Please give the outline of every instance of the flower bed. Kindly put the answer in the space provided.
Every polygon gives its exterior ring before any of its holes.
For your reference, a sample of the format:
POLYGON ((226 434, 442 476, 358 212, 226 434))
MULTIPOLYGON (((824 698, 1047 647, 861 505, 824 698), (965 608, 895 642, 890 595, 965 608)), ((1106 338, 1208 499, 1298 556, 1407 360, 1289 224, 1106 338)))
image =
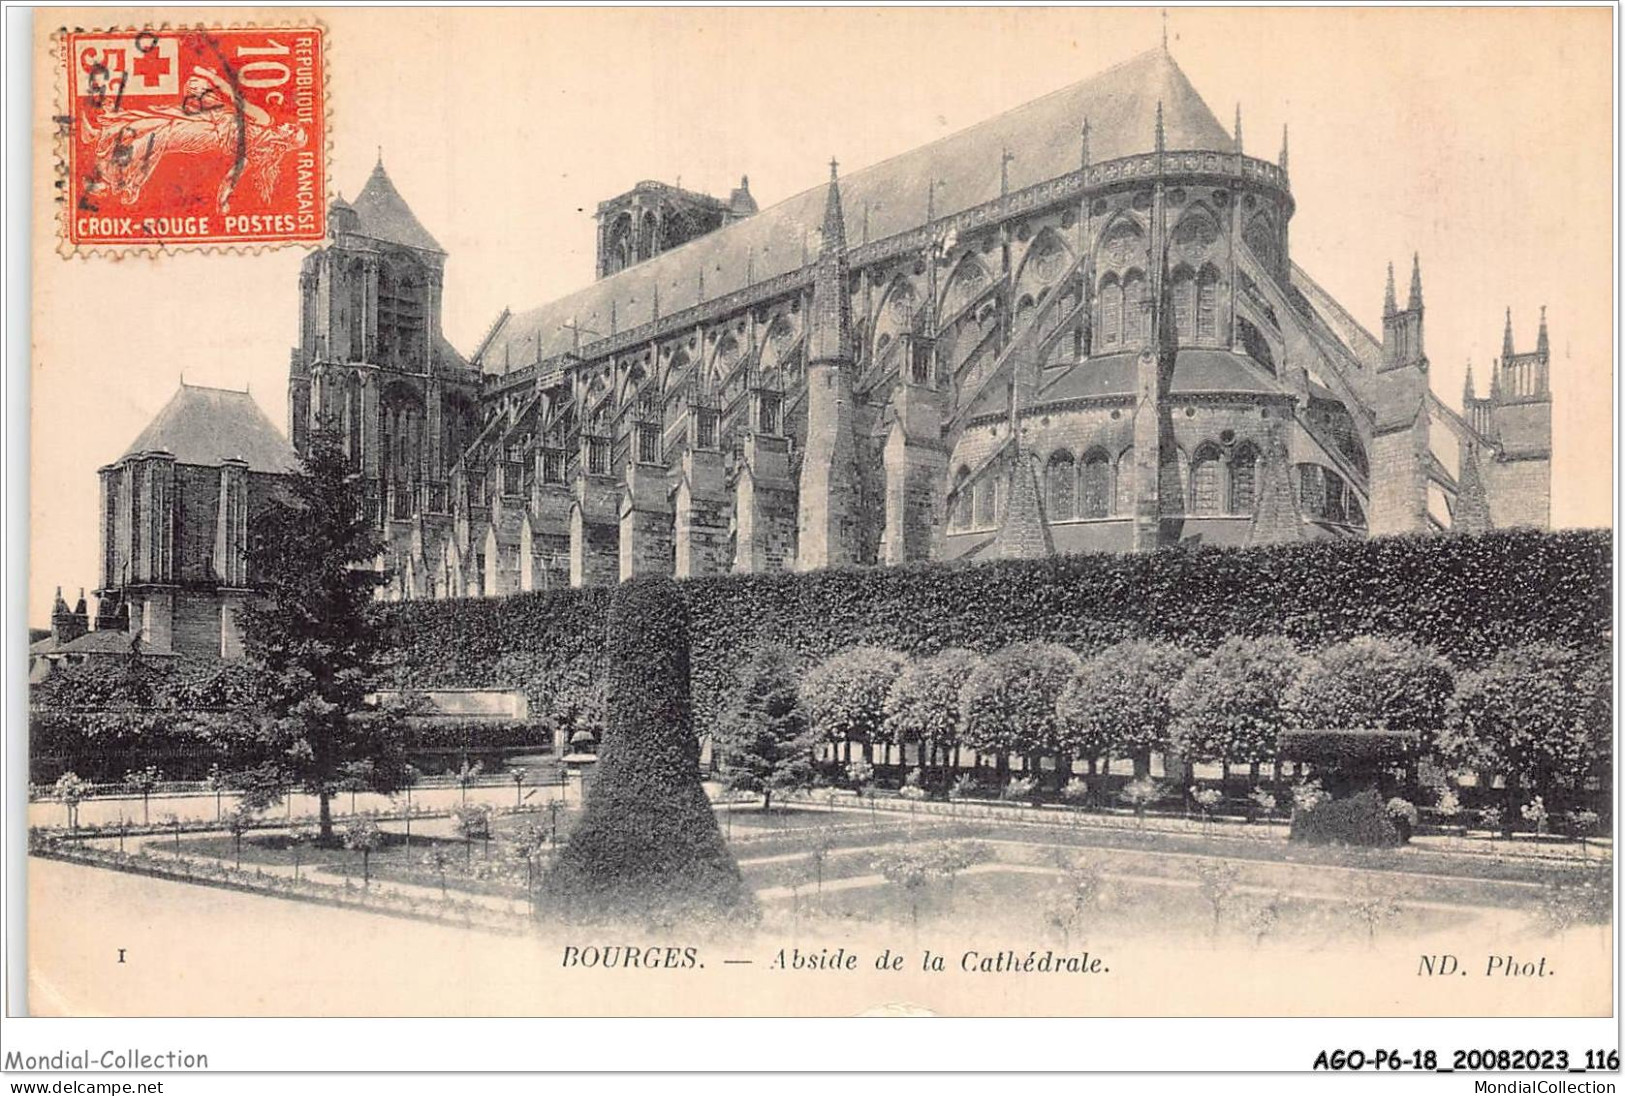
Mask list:
POLYGON ((149 877, 386 915, 515 935, 529 930, 530 920, 459 897, 425 901, 388 888, 330 884, 306 878, 296 879, 261 870, 240 870, 215 860, 151 855, 146 849, 131 854, 87 843, 54 841, 50 835, 30 830, 30 854, 71 863, 132 873, 149 877))

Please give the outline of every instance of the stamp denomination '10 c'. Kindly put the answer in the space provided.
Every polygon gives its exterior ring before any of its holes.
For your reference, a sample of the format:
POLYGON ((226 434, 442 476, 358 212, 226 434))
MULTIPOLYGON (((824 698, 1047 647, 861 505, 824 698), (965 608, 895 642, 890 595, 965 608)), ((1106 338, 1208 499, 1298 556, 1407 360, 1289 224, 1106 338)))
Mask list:
POLYGON ((325 93, 321 28, 145 29, 66 34, 68 184, 63 228, 68 242, 75 247, 283 243, 321 240, 325 234, 325 93))

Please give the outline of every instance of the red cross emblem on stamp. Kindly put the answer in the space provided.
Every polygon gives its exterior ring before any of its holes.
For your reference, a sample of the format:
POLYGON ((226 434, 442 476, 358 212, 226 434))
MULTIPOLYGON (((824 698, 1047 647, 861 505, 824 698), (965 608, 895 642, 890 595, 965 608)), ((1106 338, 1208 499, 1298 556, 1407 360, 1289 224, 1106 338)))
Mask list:
POLYGON ((285 28, 165 28, 66 34, 68 112, 64 119, 67 178, 63 231, 73 247, 177 247, 222 244, 268 245, 320 241, 325 235, 326 128, 323 31, 315 26, 285 28))

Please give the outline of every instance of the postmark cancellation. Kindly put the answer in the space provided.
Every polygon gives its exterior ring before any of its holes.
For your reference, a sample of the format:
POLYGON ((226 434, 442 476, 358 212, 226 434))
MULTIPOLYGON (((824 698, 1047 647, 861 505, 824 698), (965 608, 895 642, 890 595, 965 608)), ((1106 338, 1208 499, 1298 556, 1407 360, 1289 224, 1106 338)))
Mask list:
POLYGON ((325 196, 327 127, 324 29, 312 23, 279 27, 151 27, 58 32, 61 66, 57 116, 59 239, 63 253, 101 253, 230 245, 261 246, 319 242, 326 234, 325 196))

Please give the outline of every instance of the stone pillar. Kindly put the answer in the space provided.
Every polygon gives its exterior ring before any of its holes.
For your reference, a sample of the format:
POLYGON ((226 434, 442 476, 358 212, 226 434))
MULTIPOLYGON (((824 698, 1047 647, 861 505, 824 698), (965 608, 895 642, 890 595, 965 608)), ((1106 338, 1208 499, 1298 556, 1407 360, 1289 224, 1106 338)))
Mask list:
POLYGON ((243 658, 242 632, 236 615, 247 599, 238 594, 222 595, 220 602, 220 655, 222 659, 233 660, 243 658))
POLYGON ((168 652, 172 650, 173 640, 174 595, 171 589, 145 589, 140 594, 140 611, 135 620, 139 623, 141 642, 146 650, 154 652, 168 652))
POLYGON ((675 573, 678 579, 725 573, 731 561, 728 542, 729 504, 722 454, 715 450, 691 447, 684 455, 676 496, 675 531, 675 573))
POLYGON ((756 573, 788 570, 795 567, 798 554, 798 512, 796 483, 790 478, 787 439, 773 435, 752 434, 746 438, 742 465, 735 491, 736 517, 736 543, 734 570, 741 573, 756 573))
POLYGON ((619 577, 621 581, 643 575, 671 575, 673 571, 673 515, 665 467, 628 460, 619 513, 619 577))
POLYGON ((847 370, 839 360, 810 362, 807 372, 807 434, 799 484, 797 570, 807 570, 857 562, 858 514, 852 396, 847 370))
POLYGON ((427 478, 437 482, 443 479, 447 461, 443 449, 443 432, 442 423, 444 395, 442 381, 431 375, 425 386, 425 432, 424 445, 426 458, 427 478))
POLYGON ((1133 433, 1133 472, 1135 487, 1133 546, 1135 551, 1152 551, 1159 546, 1162 515, 1161 500, 1161 412, 1156 353, 1144 350, 1138 357, 1137 393, 1133 433))
POLYGON ((222 461, 220 472, 213 554, 213 571, 215 579, 223 586, 242 587, 247 585, 246 554, 248 465, 242 460, 233 458, 222 461))
POLYGON ((894 397, 895 418, 883 452, 885 480, 885 528, 881 549, 881 560, 889 565, 941 557, 945 537, 948 452, 941 440, 942 403, 940 394, 926 385, 905 382, 898 385, 894 397))
POLYGON ((583 437, 582 442, 582 462, 574 486, 574 494, 570 515, 570 584, 575 587, 615 584, 619 577, 620 503, 621 489, 615 478, 607 472, 607 458, 595 465, 589 457, 592 444, 610 445, 608 439, 583 437))

